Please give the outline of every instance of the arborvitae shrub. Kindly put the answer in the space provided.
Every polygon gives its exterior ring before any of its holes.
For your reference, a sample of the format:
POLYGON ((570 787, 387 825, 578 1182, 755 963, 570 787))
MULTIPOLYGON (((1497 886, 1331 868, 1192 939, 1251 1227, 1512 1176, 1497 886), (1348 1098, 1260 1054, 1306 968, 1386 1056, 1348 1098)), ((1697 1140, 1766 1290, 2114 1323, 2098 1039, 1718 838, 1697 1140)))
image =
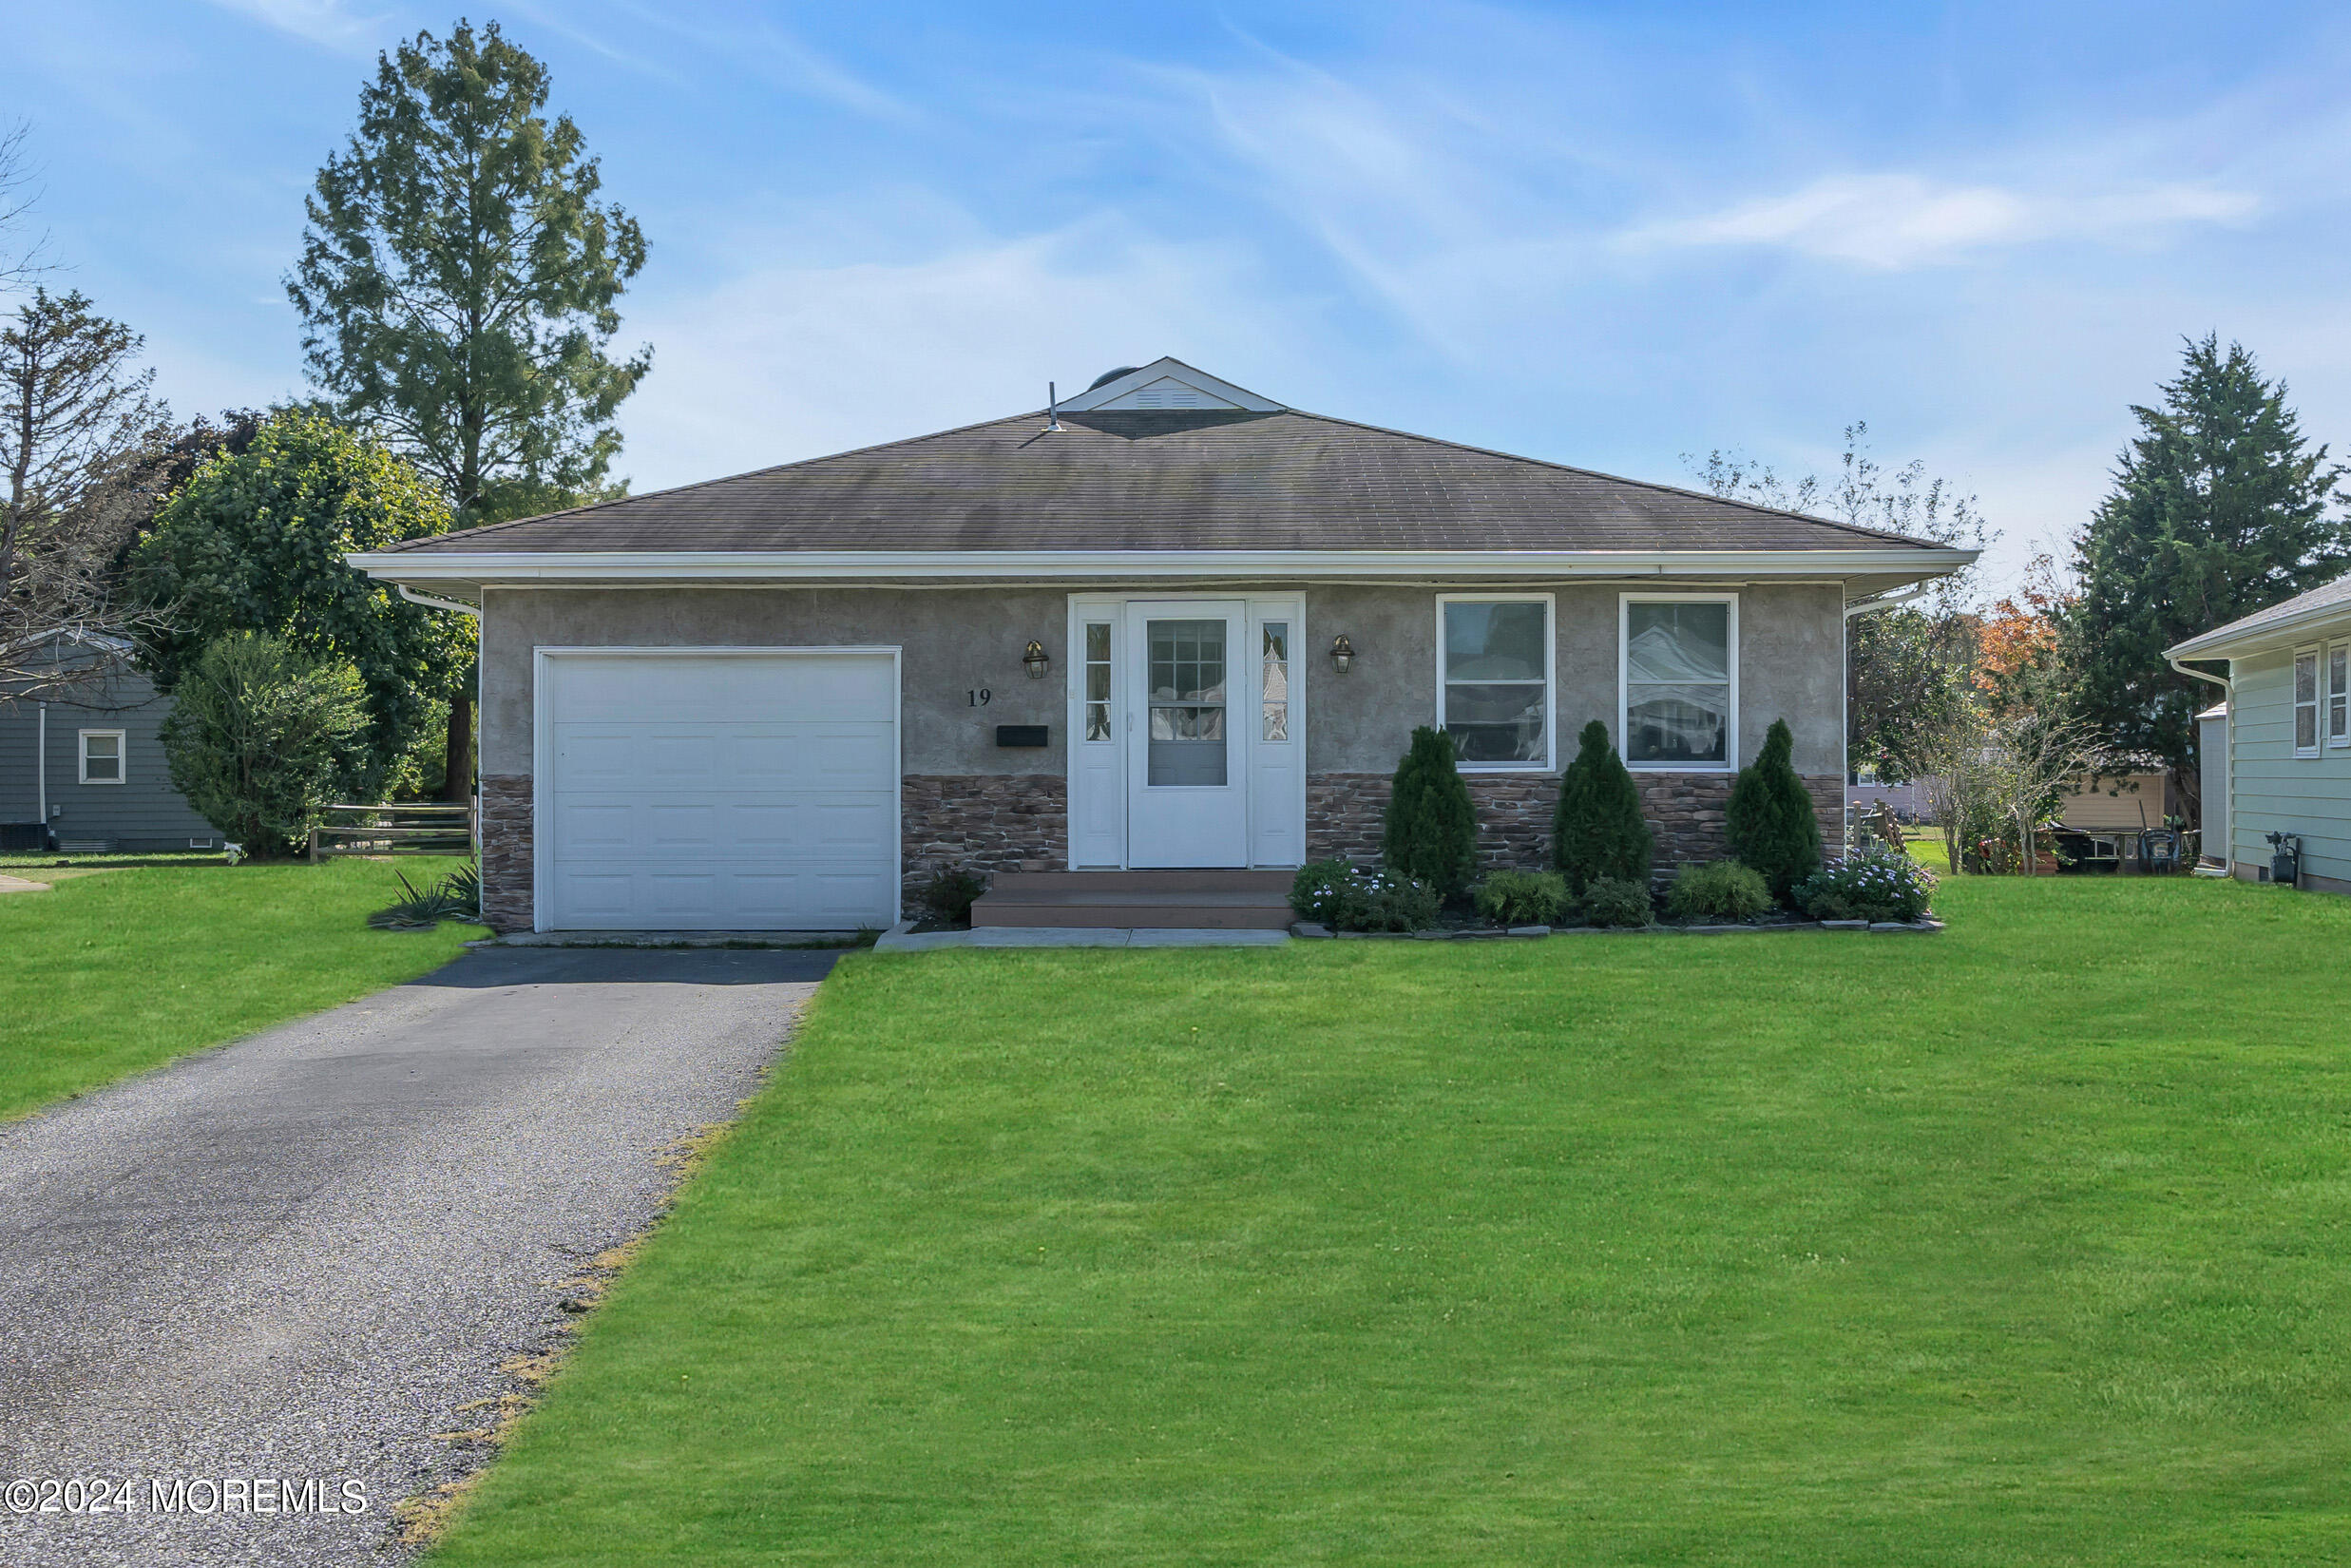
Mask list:
POLYGON ((1409 750, 1395 775, 1386 813, 1383 849, 1386 865, 1403 876, 1427 883, 1447 899, 1459 894, 1467 884, 1474 869, 1476 824, 1471 799, 1458 770, 1451 738, 1439 730, 1424 725, 1414 731, 1409 750))
POLYGON ((1632 777, 1609 739, 1606 724, 1596 718, 1582 729, 1577 755, 1563 774, 1554 826, 1554 861, 1573 892, 1580 896, 1595 879, 1609 878, 1647 884, 1653 850, 1653 836, 1642 814, 1638 794, 1632 777))
POLYGON ((1774 721, 1755 763, 1739 771, 1727 808, 1727 838, 1734 858, 1760 872, 1775 900, 1787 904, 1796 885, 1811 875, 1822 865, 1822 839, 1812 799, 1791 764, 1792 736, 1784 719, 1774 721))

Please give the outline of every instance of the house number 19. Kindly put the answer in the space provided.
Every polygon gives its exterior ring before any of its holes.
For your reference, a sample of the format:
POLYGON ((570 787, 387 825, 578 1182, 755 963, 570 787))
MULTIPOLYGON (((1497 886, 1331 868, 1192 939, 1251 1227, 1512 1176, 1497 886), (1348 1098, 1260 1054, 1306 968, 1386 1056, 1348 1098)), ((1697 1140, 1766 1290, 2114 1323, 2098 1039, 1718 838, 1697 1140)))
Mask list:
POLYGON ((987 688, 979 688, 967 691, 967 704, 974 707, 986 706, 992 699, 992 691, 987 688))

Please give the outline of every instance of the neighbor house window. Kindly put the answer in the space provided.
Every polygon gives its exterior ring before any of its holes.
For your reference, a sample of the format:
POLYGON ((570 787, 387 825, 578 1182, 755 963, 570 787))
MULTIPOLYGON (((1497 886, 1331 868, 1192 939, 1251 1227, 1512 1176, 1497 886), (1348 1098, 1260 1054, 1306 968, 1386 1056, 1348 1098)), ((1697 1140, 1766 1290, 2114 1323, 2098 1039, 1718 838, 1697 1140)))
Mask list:
POLYGON ((1552 765, 1553 599, 1547 595, 1440 597, 1439 605, 1439 708, 1442 722, 1465 770, 1547 771, 1552 765))
POLYGON ((1619 667, 1622 756, 1630 767, 1659 769, 1729 769, 1735 759, 1737 602, 1732 595, 1674 597, 1627 594, 1621 600, 1619 667))
POLYGON ((86 784, 122 784, 124 780, 124 732, 120 730, 83 730, 79 732, 80 782, 86 784))
POLYGON ((1112 680, 1111 645, 1112 626, 1107 622, 1086 622, 1084 629, 1085 666, 1085 714, 1084 736, 1087 741, 1103 741, 1111 739, 1111 696, 1112 680))
POLYGON ((1264 621, 1261 634, 1261 739, 1271 743, 1290 739, 1289 682, 1290 679, 1289 627, 1285 621, 1264 621))
POLYGON ((2327 662, 2327 688, 2326 731, 2329 745, 2335 747, 2351 746, 2351 643, 2338 643, 2329 648, 2327 662))
POLYGON ((2321 697, 2321 653, 2315 649, 2294 655, 2292 681, 2294 751, 2299 755, 2317 755, 2320 748, 2321 697))

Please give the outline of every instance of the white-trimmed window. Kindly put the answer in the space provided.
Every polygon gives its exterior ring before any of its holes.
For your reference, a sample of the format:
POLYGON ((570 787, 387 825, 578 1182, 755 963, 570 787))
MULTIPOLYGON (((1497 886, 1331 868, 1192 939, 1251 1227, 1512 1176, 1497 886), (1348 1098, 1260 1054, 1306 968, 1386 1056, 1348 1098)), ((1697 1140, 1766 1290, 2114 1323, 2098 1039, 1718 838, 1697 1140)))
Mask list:
POLYGON ((84 784, 123 784, 125 778, 124 732, 121 730, 84 730, 79 731, 79 781, 84 784))
POLYGON ((1631 769, 1726 771, 1736 767, 1738 605, 1736 594, 1626 594, 1620 596, 1619 730, 1621 755, 1631 769))
POLYGON ((1554 754, 1554 597, 1549 594, 1439 595, 1438 605, 1438 708, 1441 726, 1453 740, 1463 771, 1550 771, 1554 754))
POLYGON ((2325 729, 2328 746, 2337 748, 2351 747, 2351 642, 2338 642, 2329 647, 2327 657, 2327 685, 2325 729))
POLYGON ((2320 751, 2321 718, 2321 650, 2314 648, 2294 653, 2292 669, 2292 714, 2294 753, 2299 756, 2317 756, 2320 751))

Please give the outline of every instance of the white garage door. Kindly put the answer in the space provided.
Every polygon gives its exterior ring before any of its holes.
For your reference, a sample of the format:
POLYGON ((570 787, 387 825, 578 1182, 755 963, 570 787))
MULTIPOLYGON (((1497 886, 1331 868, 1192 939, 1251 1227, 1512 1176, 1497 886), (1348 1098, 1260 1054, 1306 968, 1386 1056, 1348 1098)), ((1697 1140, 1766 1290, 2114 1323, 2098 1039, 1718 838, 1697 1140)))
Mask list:
POLYGON ((540 924, 553 929, 817 929, 889 925, 895 919, 898 875, 898 762, 896 664, 889 652, 683 652, 548 653, 540 660, 540 924))

